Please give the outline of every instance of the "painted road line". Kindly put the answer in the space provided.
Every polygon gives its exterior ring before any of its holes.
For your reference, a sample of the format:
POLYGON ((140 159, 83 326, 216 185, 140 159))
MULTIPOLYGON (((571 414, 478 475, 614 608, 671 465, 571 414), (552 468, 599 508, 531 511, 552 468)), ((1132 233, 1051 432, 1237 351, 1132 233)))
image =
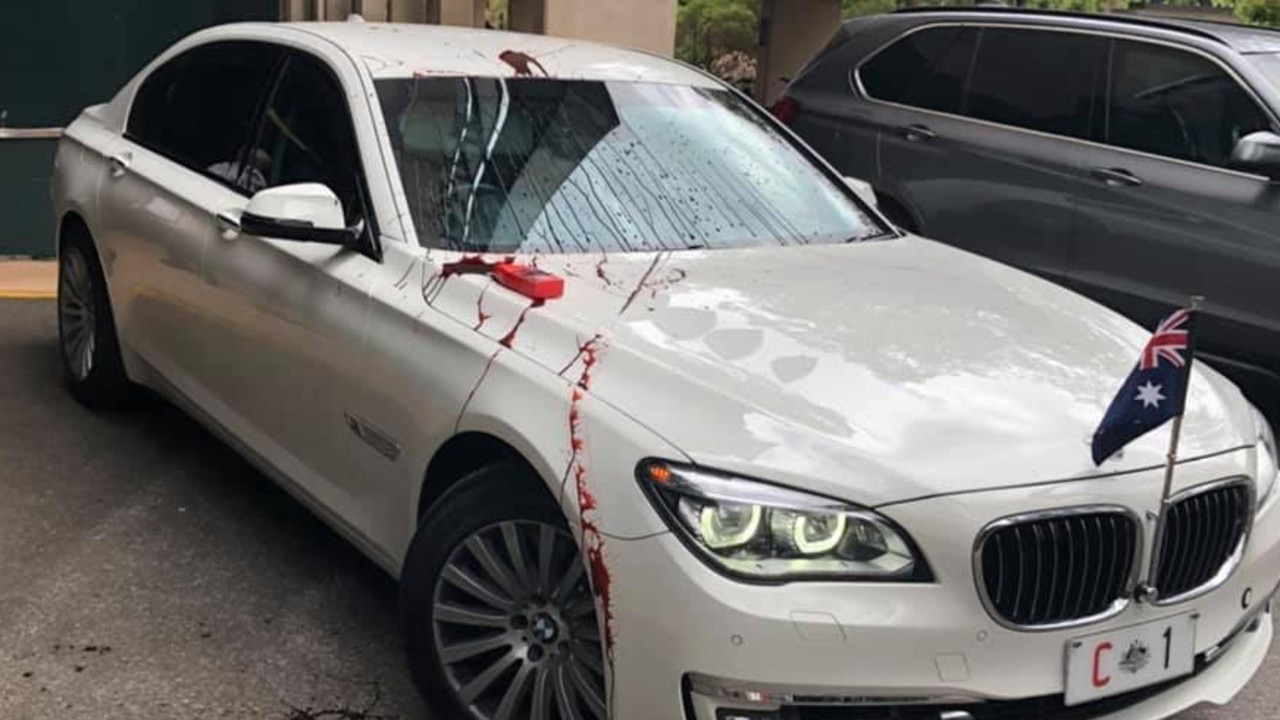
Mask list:
POLYGON ((56 299, 56 292, 48 291, 0 290, 0 300, 51 300, 56 299))

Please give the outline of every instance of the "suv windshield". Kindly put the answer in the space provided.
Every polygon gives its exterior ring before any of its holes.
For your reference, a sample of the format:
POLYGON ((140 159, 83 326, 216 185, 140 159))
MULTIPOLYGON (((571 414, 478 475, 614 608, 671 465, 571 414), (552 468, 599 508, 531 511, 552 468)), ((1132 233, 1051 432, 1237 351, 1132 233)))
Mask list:
POLYGON ((888 230, 742 100, 728 91, 667 84, 570 80, 449 77, 382 80, 376 85, 408 203, 422 245, 479 252, 559 253, 741 247, 845 242, 888 234, 888 230))

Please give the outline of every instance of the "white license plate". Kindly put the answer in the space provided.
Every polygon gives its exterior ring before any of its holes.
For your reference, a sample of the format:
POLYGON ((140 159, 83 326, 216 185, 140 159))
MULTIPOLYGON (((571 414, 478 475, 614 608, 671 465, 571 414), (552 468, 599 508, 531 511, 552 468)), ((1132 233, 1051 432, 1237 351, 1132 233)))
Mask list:
POLYGON ((1194 668, 1195 635, 1197 614, 1189 613, 1166 619, 1074 639, 1067 642, 1067 659, 1065 705, 1072 706, 1130 691, 1190 674, 1194 668))

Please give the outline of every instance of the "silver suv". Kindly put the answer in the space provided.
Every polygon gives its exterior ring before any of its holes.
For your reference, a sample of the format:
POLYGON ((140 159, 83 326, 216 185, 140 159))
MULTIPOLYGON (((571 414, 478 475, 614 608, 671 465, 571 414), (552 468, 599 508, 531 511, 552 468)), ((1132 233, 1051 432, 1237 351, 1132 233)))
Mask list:
POLYGON ((774 112, 845 173, 871 181, 882 210, 903 227, 1044 275, 1082 292, 1148 325, 1192 294, 1208 297, 1199 332, 1201 353, 1243 386, 1276 422, 1280 417, 1280 183, 1280 32, 1214 23, 985 9, 905 11, 850 21, 789 86, 774 112))

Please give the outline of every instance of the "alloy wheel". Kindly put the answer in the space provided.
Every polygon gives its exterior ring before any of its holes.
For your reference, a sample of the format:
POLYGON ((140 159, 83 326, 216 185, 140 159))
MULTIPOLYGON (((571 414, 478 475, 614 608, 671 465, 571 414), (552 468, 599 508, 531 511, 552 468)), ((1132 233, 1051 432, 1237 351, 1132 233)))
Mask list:
POLYGON ((454 548, 434 588, 432 617, 435 649, 446 678, 460 704, 479 720, 602 720, 606 717, 604 660, 594 602, 576 544, 564 529, 536 521, 504 521, 479 529, 454 548))
POLYGON ((83 381, 92 373, 96 342, 96 314, 94 304, 93 278, 87 260, 81 251, 75 248, 67 248, 62 255, 59 278, 58 306, 60 325, 60 343, 67 365, 75 380, 83 381))

